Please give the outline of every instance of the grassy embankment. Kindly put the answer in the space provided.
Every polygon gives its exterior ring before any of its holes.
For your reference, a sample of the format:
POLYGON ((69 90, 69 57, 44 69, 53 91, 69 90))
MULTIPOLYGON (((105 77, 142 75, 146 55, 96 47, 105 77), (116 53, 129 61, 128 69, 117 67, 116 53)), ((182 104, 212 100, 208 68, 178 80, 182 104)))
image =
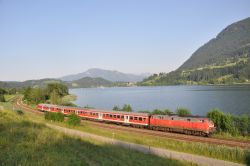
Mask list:
POLYGON ((71 137, 48 128, 43 124, 30 121, 30 116, 26 114, 24 115, 18 115, 13 111, 2 111, 0 113, 0 161, 1 165, 109 165, 152 165, 192 165, 192 164, 180 161, 169 159, 167 159, 126 149, 117 146, 109 145, 93 140, 74 138, 76 137, 71 137))
MULTIPOLYGON (((58 125, 64 127, 71 128, 82 131, 98 135, 116 139, 129 142, 140 144, 157 147, 183 152, 199 155, 220 159, 225 160, 241 163, 246 163, 246 159, 249 154, 247 151, 240 148, 232 148, 227 146, 213 145, 208 144, 204 143, 189 142, 179 141, 171 139, 155 136, 143 135, 143 136, 139 133, 132 132, 107 129, 102 128, 92 124, 87 121, 79 126, 75 127, 71 127, 66 124, 68 123, 51 122, 47 121, 45 122, 58 125)), ((39 117, 36 115, 27 112, 28 117, 30 120, 43 122, 45 121, 43 117, 39 117)))
MULTIPOLYGON (((154 136, 150 136, 146 135, 142 136, 140 134, 132 132, 105 129, 86 122, 81 125, 77 127, 72 127, 75 129, 95 134, 116 139, 136 143, 151 146, 174 150, 177 151, 190 153, 210 157, 225 160, 241 163, 246 163, 246 158, 249 157, 249 152, 240 148, 233 148, 225 146, 211 145, 203 143, 187 142, 180 141, 154 136)), ((35 121, 45 122, 44 118, 36 115, 32 113, 27 112, 26 115, 30 120, 35 121)), ((65 127, 70 127, 66 123, 62 123, 48 122, 46 123, 51 123, 59 125, 65 127)))

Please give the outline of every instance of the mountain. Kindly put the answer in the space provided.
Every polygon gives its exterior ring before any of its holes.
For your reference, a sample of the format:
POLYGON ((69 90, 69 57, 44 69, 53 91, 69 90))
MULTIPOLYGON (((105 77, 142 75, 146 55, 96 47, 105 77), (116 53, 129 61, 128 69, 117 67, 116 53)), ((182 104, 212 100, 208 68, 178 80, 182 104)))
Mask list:
POLYGON ((54 79, 42 79, 38 80, 29 80, 21 82, 13 81, 0 81, 0 88, 15 88, 32 87, 45 87, 47 84, 52 83, 64 83, 60 80, 54 79))
POLYGON ((102 78, 109 81, 116 82, 136 82, 141 81, 145 78, 149 76, 150 75, 144 74, 140 75, 128 74, 116 71, 106 70, 94 68, 92 69, 90 69, 82 73, 71 75, 64 76, 60 78, 61 80, 66 81, 72 81, 80 79, 85 77, 98 78, 102 78))
POLYGON ((99 87, 109 87, 114 86, 114 83, 110 81, 106 80, 102 78, 97 78, 85 77, 78 80, 72 81, 65 83, 67 84, 69 88, 82 88, 99 87))
POLYGON ((103 87, 124 86, 130 86, 132 85, 122 82, 116 82, 114 83, 110 81, 106 80, 102 78, 97 78, 85 77, 78 80, 72 81, 63 81, 55 79, 48 79, 34 80, 30 80, 22 82, 6 81, 7 82, 0 81, 0 88, 5 88, 9 89, 14 88, 20 89, 18 88, 33 87, 46 87, 47 84, 52 83, 59 83, 64 84, 68 86, 68 88, 84 88, 103 87))
POLYGON ((139 84, 144 85, 157 85, 180 84, 222 84, 245 83, 250 83, 250 28, 250 18, 246 18, 246 19, 236 22, 230 25, 220 32, 216 37, 217 38, 212 39, 207 43, 202 46, 196 51, 192 55, 189 59, 185 62, 176 70, 169 73, 165 73, 155 74, 146 79, 139 84))

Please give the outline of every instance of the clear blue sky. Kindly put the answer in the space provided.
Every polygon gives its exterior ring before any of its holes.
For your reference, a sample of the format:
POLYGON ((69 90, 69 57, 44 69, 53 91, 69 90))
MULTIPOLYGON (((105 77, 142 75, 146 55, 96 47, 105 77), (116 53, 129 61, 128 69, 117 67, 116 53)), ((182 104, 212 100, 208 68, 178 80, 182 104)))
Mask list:
POLYGON ((82 72, 90 68, 101 68, 115 70, 130 73, 144 73, 167 72, 174 70, 190 57, 194 51, 209 40, 217 35, 223 28, 232 23, 250 16, 250 0, 130 0, 25 0, 0 0, 0 80, 4 81, 9 80, 19 80, 35 79, 51 77, 59 77, 64 75, 82 72))

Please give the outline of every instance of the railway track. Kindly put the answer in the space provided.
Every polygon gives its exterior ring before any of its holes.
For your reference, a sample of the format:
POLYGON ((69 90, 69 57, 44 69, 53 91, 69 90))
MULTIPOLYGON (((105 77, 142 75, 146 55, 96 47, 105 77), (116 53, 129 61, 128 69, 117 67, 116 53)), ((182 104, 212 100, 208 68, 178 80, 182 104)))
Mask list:
MULTIPOLYGON (((87 123, 95 125, 101 128, 107 128, 105 129, 124 131, 128 132, 139 133, 151 136, 156 136, 168 139, 173 139, 182 141, 195 142, 205 143, 218 145, 222 145, 232 147, 237 147, 245 149, 250 149, 250 141, 242 141, 230 139, 223 139, 207 137, 201 137, 176 133, 164 132, 151 130, 145 129, 141 129, 130 127, 113 124, 109 124, 102 122, 102 123, 94 121, 90 121, 82 120, 85 123, 87 123)), ((28 106, 23 104, 21 98, 18 98, 14 103, 15 107, 23 109, 26 111, 35 113, 42 116, 44 112, 39 112, 28 106)))

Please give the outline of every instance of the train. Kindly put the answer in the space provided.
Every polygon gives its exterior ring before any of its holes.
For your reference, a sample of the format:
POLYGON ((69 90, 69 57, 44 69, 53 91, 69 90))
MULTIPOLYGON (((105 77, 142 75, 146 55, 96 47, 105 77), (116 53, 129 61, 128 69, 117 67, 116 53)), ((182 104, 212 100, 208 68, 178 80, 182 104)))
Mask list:
POLYGON ((189 135, 206 136, 210 136, 217 130, 214 124, 209 118, 200 116, 179 116, 175 114, 167 115, 153 115, 148 113, 130 112, 116 111, 106 110, 102 110, 87 108, 73 107, 56 105, 48 104, 38 104, 37 107, 38 110, 44 112, 49 112, 62 113, 67 116, 74 113, 83 119, 117 124, 126 126, 130 126, 138 128, 143 128, 167 132, 174 132, 181 133, 189 135))

